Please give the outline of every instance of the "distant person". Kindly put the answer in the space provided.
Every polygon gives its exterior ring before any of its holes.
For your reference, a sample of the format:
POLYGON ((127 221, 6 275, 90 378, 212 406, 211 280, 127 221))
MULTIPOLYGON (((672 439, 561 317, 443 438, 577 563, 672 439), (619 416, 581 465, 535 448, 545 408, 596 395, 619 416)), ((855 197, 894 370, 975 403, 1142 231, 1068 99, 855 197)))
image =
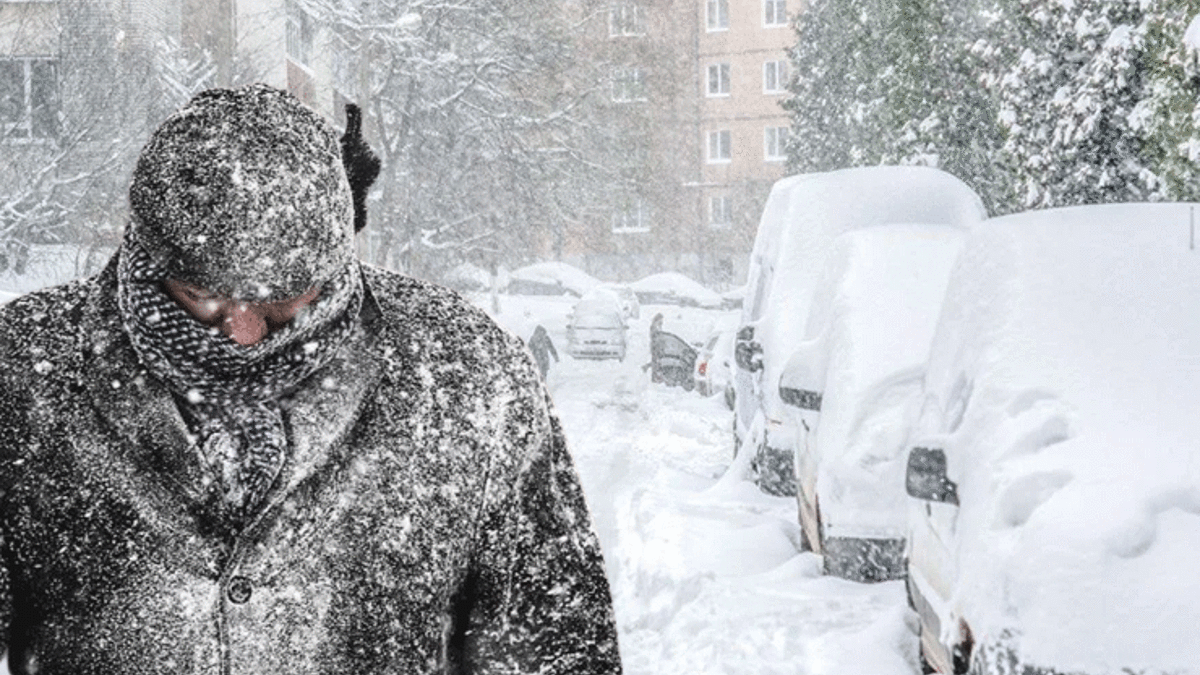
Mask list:
POLYGON ((527 344, 535 360, 543 379, 545 379, 550 367, 550 357, 553 356, 555 362, 559 362, 559 357, 549 334, 543 326, 538 325, 535 329, 527 344))
POLYGON ((655 314, 651 321, 649 328, 651 361, 647 364, 651 372, 651 381, 655 383, 662 383, 664 378, 661 371, 662 341, 661 336, 664 317, 661 312, 655 314))
POLYGON ((617 675, 620 667, 609 587, 579 481, 543 384, 525 347, 458 295, 425 282, 361 263, 355 256, 355 225, 366 221, 361 199, 380 168, 361 138, 357 111, 348 106, 345 135, 285 91, 256 85, 203 92, 158 127, 139 156, 130 190, 131 212, 120 248, 100 275, 20 297, 0 308, 0 643, 13 673, 332 675, 398 673, 617 675))

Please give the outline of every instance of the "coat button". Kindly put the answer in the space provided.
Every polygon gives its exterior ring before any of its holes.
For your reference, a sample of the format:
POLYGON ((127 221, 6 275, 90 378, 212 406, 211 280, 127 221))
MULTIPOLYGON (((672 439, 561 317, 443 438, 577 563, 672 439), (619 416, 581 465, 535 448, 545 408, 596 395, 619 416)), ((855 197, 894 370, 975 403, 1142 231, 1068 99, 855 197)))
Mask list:
POLYGON ((240 576, 234 576, 229 581, 227 588, 227 596, 230 602, 237 604, 244 604, 249 600, 252 594, 252 584, 247 578, 240 576))

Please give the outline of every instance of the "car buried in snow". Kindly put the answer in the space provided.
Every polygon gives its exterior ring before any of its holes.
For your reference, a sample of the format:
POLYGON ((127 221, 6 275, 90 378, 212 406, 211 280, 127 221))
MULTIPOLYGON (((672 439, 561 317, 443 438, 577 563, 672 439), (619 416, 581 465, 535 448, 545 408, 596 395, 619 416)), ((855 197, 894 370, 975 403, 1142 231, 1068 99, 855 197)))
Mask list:
POLYGON ((981 200, 972 189, 956 177, 932 167, 863 167, 859 168, 793 176, 777 181, 768 196, 750 257, 746 290, 735 340, 735 392, 734 429, 735 453, 750 452, 760 488, 772 494, 795 495, 793 452, 797 431, 779 394, 779 377, 804 334, 810 300, 832 242, 842 233, 859 228, 890 223, 915 223, 967 227, 987 217, 981 200))
POLYGON ((930 351, 918 416, 910 433, 905 486, 909 495, 907 591, 919 618, 921 661, 926 672, 990 675, 1157 675, 1200 672, 1194 631, 1200 624, 1200 589, 1194 568, 1200 537, 1200 254, 1194 248, 1194 203, 1145 203, 1063 208, 996 218, 971 229, 952 273, 930 351))
POLYGON ((567 340, 567 353, 575 359, 609 359, 624 360, 627 348, 627 327, 619 300, 615 294, 597 289, 584 295, 574 306, 567 318, 566 334, 567 340))
POLYGON ((903 545, 907 512, 904 477, 907 428, 919 399, 924 368, 949 274, 962 243, 963 229, 941 225, 895 224, 865 228, 844 233, 833 243, 821 281, 816 286, 804 337, 781 375, 779 393, 792 426, 797 429, 794 451, 798 512, 805 544, 821 556, 825 573, 860 581, 880 581, 904 576, 903 545))

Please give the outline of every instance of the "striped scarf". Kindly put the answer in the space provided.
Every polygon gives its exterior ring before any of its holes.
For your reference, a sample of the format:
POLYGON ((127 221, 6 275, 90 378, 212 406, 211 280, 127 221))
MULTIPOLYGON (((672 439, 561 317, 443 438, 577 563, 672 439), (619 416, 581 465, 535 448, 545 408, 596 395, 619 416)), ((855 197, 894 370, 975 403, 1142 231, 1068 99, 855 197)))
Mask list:
POLYGON ((131 237, 122 246, 119 263, 119 300, 124 326, 142 363, 171 390, 212 474, 218 479, 226 505, 237 523, 246 524, 278 476, 290 451, 279 402, 334 356, 356 328, 364 293, 357 265, 348 265, 323 286, 317 300, 286 325, 253 346, 240 346, 214 328, 200 323, 168 296, 161 286, 167 274, 131 237))

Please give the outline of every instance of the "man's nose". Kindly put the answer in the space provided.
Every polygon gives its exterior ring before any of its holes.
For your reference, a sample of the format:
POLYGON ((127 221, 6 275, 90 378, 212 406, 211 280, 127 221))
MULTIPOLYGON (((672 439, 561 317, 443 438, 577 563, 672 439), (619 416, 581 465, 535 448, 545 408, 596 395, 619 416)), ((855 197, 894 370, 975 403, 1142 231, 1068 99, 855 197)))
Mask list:
POLYGON ((242 346, 250 346, 258 343, 267 336, 268 328, 267 323, 261 313, 247 304, 234 302, 226 311, 219 329, 227 336, 242 346))

